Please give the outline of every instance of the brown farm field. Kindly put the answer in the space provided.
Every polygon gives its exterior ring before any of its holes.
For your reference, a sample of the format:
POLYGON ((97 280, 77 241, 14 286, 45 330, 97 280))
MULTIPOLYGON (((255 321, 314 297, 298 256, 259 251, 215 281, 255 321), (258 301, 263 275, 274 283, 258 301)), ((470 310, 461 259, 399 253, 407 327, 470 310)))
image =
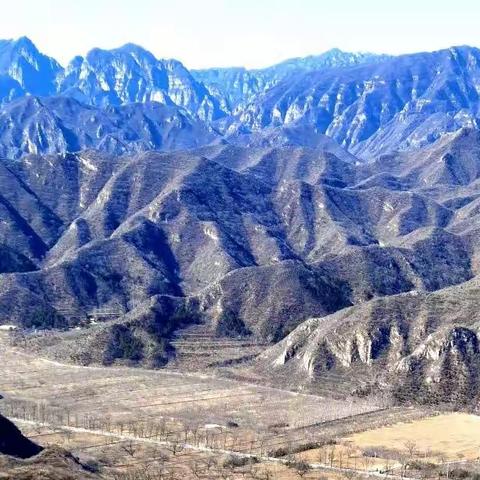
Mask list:
POLYGON ((400 423, 358 433, 347 439, 360 448, 381 448, 393 449, 404 446, 409 442, 416 442, 418 453, 432 459, 436 456, 445 458, 450 461, 461 459, 470 460, 478 460, 480 456, 480 416, 464 413, 448 413, 421 419, 406 423, 400 423))

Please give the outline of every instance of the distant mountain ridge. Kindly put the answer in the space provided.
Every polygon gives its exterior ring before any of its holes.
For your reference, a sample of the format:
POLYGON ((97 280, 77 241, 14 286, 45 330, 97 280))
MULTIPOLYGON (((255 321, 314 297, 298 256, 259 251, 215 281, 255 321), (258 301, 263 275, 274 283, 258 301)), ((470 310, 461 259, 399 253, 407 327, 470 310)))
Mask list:
MULTIPOLYGON (((92 125, 79 122, 53 138, 50 124, 44 125, 45 114, 28 119, 24 116, 12 118, 10 103, 29 97, 70 97, 83 105, 82 109, 96 108, 98 117, 112 116, 111 108, 123 108, 132 104, 147 105, 153 102, 178 110, 194 127, 189 141, 173 139, 175 135, 161 119, 149 118, 147 126, 133 134, 135 149, 171 149, 170 145, 198 146, 209 142, 210 137, 228 137, 259 132, 266 128, 282 126, 305 126, 331 137, 357 156, 367 160, 397 150, 415 149, 434 141, 446 133, 465 127, 478 128, 480 112, 480 50, 466 46, 430 52, 397 56, 351 53, 333 49, 320 55, 291 59, 264 69, 216 68, 190 71, 177 60, 160 60, 139 45, 129 44, 111 50, 93 49, 85 57, 77 56, 64 68, 52 58, 42 54, 27 37, 16 40, 0 40, 0 115, 10 120, 3 124, 3 134, 10 143, 0 145, 2 153, 16 158, 27 153, 61 153, 93 146, 108 152, 116 151, 110 144, 130 139, 116 136, 103 139, 103 127, 92 138, 92 125), (169 130, 170 141, 152 141, 152 131, 161 133, 169 130), (64 139, 70 136, 77 139, 72 142, 64 139), (21 146, 14 152, 16 142, 21 146)), ((131 128, 127 119, 114 113, 117 131, 131 128)), ((47 100, 43 102, 59 105, 65 100, 47 100)), ((64 111, 59 113, 59 124, 68 114, 64 111)), ((139 111, 144 107, 138 106, 131 110, 139 111)))
POLYGON ((27 94, 40 96, 61 95, 71 96, 84 103, 96 106, 120 105, 128 103, 154 101, 183 107, 203 120, 213 121, 233 112, 233 108, 274 85, 289 74, 353 65, 369 62, 379 61, 386 56, 363 53, 348 53, 335 48, 320 55, 291 59, 264 69, 248 70, 242 68, 210 69, 190 71, 177 60, 159 60, 149 51, 131 42, 111 50, 93 48, 85 57, 77 56, 64 68, 55 60, 41 53, 29 38, 22 37, 16 40, 0 40, 0 73, 3 77, 4 91, 0 91, 2 103, 27 94))
POLYGON ((313 71, 344 67, 362 64, 379 62, 389 57, 385 55, 379 55, 361 52, 351 53, 335 48, 322 54, 289 59, 275 65, 261 69, 247 69, 242 67, 222 68, 214 68, 199 70, 193 70, 192 75, 204 83, 213 95, 218 96, 229 111, 234 112, 238 106, 250 101, 257 95, 263 93, 283 80, 287 77, 313 71))
POLYGON ((365 64, 340 70, 307 73, 280 83, 264 94, 257 97, 240 111, 236 120, 232 122, 231 130, 254 131, 270 126, 286 124, 306 124, 314 126, 352 152, 365 157, 376 155, 397 149, 417 148, 438 138, 443 134, 466 126, 477 127, 480 107, 480 50, 470 47, 456 47, 436 52, 407 55, 391 58, 375 64, 365 64))

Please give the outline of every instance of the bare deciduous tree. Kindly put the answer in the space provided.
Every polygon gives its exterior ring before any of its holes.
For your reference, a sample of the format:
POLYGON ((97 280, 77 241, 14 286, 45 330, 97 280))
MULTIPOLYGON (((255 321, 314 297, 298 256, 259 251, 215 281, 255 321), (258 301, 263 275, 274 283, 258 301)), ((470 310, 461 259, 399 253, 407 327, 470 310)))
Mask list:
POLYGON ((329 463, 331 467, 333 467, 336 456, 336 452, 335 445, 332 445, 328 450, 327 456, 328 462, 329 463))
POLYGON ((128 455, 132 457, 134 457, 137 451, 138 447, 136 443, 134 441, 130 440, 126 440, 120 444, 120 448, 128 455))
POLYGON ((346 471, 342 472, 343 476, 348 480, 355 480, 357 477, 357 472, 356 472, 353 470, 344 470, 346 471))
POLYGON ((300 478, 303 478, 309 471, 310 473, 311 468, 310 464, 302 460, 295 462, 294 467, 295 470, 297 474, 300 478))
POLYGON ((415 441, 406 441, 404 445, 406 450, 407 450, 409 457, 412 458, 415 456, 418 450, 418 449, 417 445, 415 441))
POLYGON ((205 471, 206 470, 206 466, 204 462, 202 462, 194 460, 194 461, 189 464, 188 467, 194 478, 200 479, 205 471))
POLYGON ((372 463, 372 461, 371 457, 367 456, 364 456, 362 459, 362 464, 363 462, 364 469, 366 472, 368 471, 370 466, 372 463))

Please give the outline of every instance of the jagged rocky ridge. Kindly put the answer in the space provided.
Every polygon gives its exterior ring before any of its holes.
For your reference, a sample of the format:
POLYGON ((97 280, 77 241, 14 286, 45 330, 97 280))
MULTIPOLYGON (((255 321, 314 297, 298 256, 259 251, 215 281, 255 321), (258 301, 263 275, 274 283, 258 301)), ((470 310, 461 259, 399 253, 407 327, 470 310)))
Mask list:
POLYGON ((480 50, 469 47, 457 47, 432 53, 421 53, 390 58, 377 63, 371 63, 347 68, 305 73, 286 80, 254 99, 237 113, 237 119, 231 123, 230 130, 260 130, 267 126, 287 124, 306 124, 314 126, 356 154, 366 158, 393 150, 417 147, 430 143, 446 132, 454 131, 463 126, 476 126, 479 106, 479 69, 480 50))
POLYGON ((354 53, 344 52, 338 49, 332 49, 322 54, 300 58, 294 58, 263 69, 247 69, 242 67, 224 68, 212 68, 192 71, 193 76, 206 85, 212 95, 217 97, 226 111, 233 113, 241 106, 251 101, 258 95, 270 89, 285 79, 312 71, 318 71, 351 66, 366 63, 377 63, 389 57, 385 55, 377 55, 366 53, 354 53))
POLYGON ((75 57, 64 69, 53 59, 42 54, 28 38, 0 41, 0 99, 3 131, 0 144, 8 156, 18 157, 28 153, 59 153, 93 147, 106 151, 125 150, 131 136, 136 148, 168 150, 181 146, 196 146, 207 143, 213 135, 228 136, 261 131, 268 127, 286 125, 312 128, 333 138, 355 155, 367 159, 396 150, 407 150, 431 143, 446 133, 465 127, 476 127, 479 107, 479 49, 466 46, 396 57, 342 52, 336 49, 317 56, 294 59, 261 70, 229 69, 209 69, 191 72, 176 60, 160 60, 141 47, 131 44, 112 50, 93 49, 84 57, 75 57), (35 101, 10 107, 10 103, 26 96, 42 97, 35 101), (76 110, 82 110, 81 121, 70 127, 69 119, 76 110), (174 126, 184 121, 189 131, 187 140, 174 126), (47 115, 45 97, 62 97, 51 100, 52 110, 47 115), (134 113, 121 107, 132 104, 146 104, 145 109, 137 105, 134 113), (161 114, 152 101, 170 108, 161 114), (173 129, 167 120, 171 114, 175 117, 173 129), (63 97, 74 99, 79 103, 66 103, 63 97), (120 131, 124 129, 132 132, 124 138, 120 131), (17 113, 18 109, 28 111, 28 116, 17 113))
POLYGON ((236 107, 276 84, 284 78, 293 74, 376 62, 389 57, 364 53, 347 53, 335 48, 321 55, 292 59, 258 71, 235 68, 197 70, 191 72, 175 59, 159 60, 152 53, 137 45, 130 43, 112 50, 96 48, 89 51, 85 57, 77 56, 64 68, 55 60, 41 53, 29 38, 22 37, 16 40, 0 40, 1 102, 5 103, 27 94, 40 96, 59 95, 72 97, 88 105, 107 106, 156 101, 163 104, 180 106, 202 120, 213 121, 233 112, 236 107))
POLYGON ((283 372, 303 381, 320 381, 332 371, 341 373, 354 392, 370 393, 375 390, 390 390, 398 400, 409 402, 471 404, 472 400, 479 398, 479 381, 480 365, 478 299, 479 287, 478 277, 466 283, 431 293, 414 291, 407 293, 373 300, 338 312, 330 316, 307 320, 282 341, 263 354, 259 361, 261 368, 272 374, 283 372))

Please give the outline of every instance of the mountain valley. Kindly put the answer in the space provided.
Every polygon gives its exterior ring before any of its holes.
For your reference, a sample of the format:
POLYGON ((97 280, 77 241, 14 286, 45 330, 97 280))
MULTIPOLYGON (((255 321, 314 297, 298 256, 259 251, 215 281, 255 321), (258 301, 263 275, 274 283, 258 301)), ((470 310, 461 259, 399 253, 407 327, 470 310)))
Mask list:
MULTIPOLYGON (((16 441, 34 451, 34 459, 0 459, 0 468, 34 470, 51 464, 74 471, 72 478, 98 478, 94 466, 102 464, 107 478, 116 480, 170 478, 179 467, 184 478, 296 478, 285 474, 318 453, 306 467, 338 476, 359 472, 356 458, 397 461, 392 478, 407 478, 401 454, 384 450, 370 455, 352 444, 354 433, 388 427, 399 418, 411 423, 459 409, 464 416, 478 411, 480 399, 480 128, 480 50, 466 46, 398 56, 346 52, 336 49, 257 70, 240 67, 191 70, 175 59, 160 59, 134 43, 110 50, 96 48, 63 66, 24 38, 0 41, 0 350, 4 365, 0 412, 18 423, 35 443, 30 443, 8 422, 16 441), (169 476, 123 476, 123 469, 156 455, 161 449, 171 451, 169 476), (37 447, 36 437, 62 437, 69 451, 37 447), (196 460, 207 466, 209 454, 218 461, 218 475, 192 471, 196 460), (175 463, 178 448, 188 456, 189 472, 175 463), (240 463, 225 477, 225 456, 240 463), (100 448, 113 446, 114 454, 106 461, 100 448)), ((414 478, 421 478, 420 458, 410 466, 414 478)), ((365 474, 388 474, 376 467, 365 474)), ((435 453, 424 452, 424 464, 435 453)))

